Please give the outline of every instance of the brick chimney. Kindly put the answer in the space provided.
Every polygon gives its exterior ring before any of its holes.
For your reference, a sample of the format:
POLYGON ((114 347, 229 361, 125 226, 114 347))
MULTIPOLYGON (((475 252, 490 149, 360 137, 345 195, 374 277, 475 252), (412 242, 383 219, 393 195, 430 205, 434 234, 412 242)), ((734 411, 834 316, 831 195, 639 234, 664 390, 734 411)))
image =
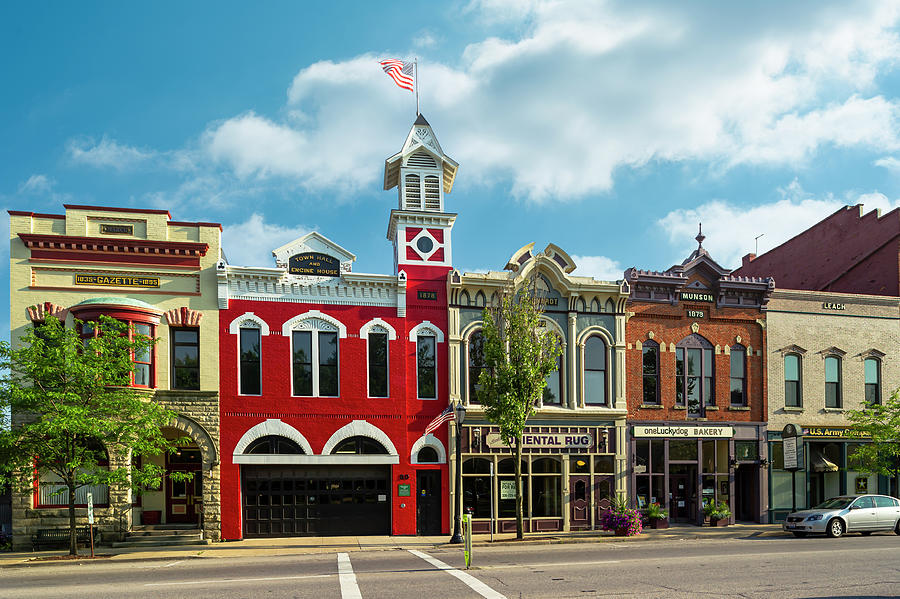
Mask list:
POLYGON ((742 257, 742 267, 746 267, 751 262, 756 259, 757 255, 753 253, 749 253, 742 257))

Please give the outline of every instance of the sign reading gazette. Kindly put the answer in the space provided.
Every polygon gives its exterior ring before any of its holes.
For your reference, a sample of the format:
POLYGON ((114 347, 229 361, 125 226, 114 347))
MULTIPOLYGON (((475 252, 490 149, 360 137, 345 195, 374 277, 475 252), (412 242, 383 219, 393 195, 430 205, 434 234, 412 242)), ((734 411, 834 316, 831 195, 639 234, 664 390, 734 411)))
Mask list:
POLYGON ((332 277, 340 276, 340 263, 338 259, 325 254, 314 252, 309 252, 290 256, 288 264, 288 273, 294 275, 332 277))
MULTIPOLYGON (((570 433, 566 434, 554 433, 535 433, 525 432, 522 437, 522 449, 548 448, 569 449, 590 449, 593 445, 593 436, 589 433, 570 433)), ((489 433, 486 438, 486 445, 491 448, 508 448, 499 433, 489 433)))
POLYGON ((74 282, 77 285, 100 285, 111 286, 134 287, 143 287, 158 288, 160 284, 158 277, 143 277, 93 274, 76 274, 74 282))
POLYGON ((725 439, 734 437, 734 429, 729 426, 697 426, 689 425, 685 426, 677 425, 657 425, 655 426, 634 426, 633 437, 637 438, 660 437, 691 438, 718 438, 725 439))

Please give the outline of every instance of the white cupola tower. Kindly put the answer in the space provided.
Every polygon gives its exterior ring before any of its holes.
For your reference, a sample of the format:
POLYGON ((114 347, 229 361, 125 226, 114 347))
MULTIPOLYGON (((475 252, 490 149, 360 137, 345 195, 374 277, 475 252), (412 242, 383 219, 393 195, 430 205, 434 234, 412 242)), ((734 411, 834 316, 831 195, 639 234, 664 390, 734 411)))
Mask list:
POLYGON ((394 245, 397 266, 411 264, 448 267, 452 264, 450 234, 456 214, 444 212, 444 196, 451 192, 458 166, 456 162, 444 154, 429 124, 420 113, 408 135, 401 151, 385 161, 384 180, 384 190, 398 187, 398 209, 392 210, 387 237, 394 245))

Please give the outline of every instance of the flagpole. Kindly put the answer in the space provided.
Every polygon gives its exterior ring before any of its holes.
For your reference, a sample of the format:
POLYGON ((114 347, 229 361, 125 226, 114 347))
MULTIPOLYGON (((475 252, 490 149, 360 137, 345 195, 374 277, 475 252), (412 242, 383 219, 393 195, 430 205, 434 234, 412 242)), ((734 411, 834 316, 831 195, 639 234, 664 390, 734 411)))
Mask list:
POLYGON ((420 114, 419 109, 419 101, 418 84, 417 61, 417 56, 414 61, 415 84, 416 102, 416 108, 417 116, 420 114))

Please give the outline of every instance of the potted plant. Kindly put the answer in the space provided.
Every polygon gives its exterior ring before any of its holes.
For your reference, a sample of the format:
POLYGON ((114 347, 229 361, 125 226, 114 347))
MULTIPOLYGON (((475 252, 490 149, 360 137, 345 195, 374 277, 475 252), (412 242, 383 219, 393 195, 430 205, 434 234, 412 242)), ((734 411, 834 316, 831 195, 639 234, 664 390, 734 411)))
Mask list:
POLYGON ((728 506, 724 501, 720 501, 717 505, 710 503, 715 506, 710 513, 710 526, 727 526, 730 522, 730 518, 732 513, 728 506))
POLYGON ((649 504, 649 505, 645 512, 650 528, 655 529, 666 529, 669 527, 668 512, 662 508, 658 502, 654 502, 649 504))
POLYGON ((624 499, 616 499, 612 501, 612 506, 603 513, 600 518, 600 522, 603 530, 610 530, 614 531, 616 536, 634 536, 640 534, 642 530, 641 516, 638 510, 628 508, 624 499))

